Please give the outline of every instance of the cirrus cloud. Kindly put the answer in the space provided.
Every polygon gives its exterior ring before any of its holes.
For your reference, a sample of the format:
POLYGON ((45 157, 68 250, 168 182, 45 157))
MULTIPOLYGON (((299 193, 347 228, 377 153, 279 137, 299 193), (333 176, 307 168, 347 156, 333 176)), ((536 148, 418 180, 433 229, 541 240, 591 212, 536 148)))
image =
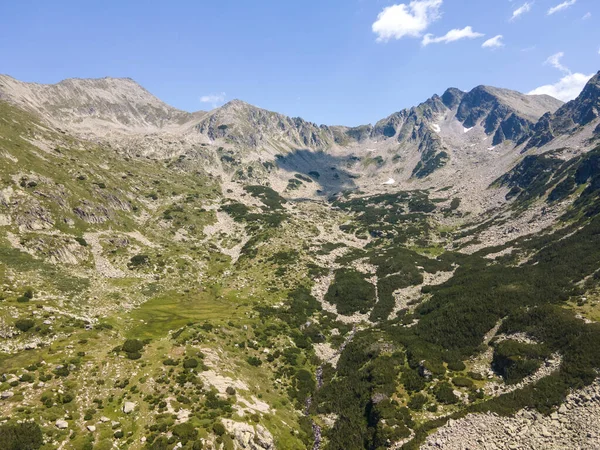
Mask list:
POLYGON ((547 58, 547 59, 544 64, 550 65, 551 66, 563 72, 568 73, 570 74, 571 72, 568 68, 561 63, 561 60, 564 56, 564 52, 559 52, 555 54, 554 54, 547 58))
POLYGON ((372 30, 377 36, 377 42, 386 42, 392 39, 400 39, 404 37, 420 38, 429 25, 441 17, 440 8, 444 0, 413 0, 408 5, 404 4, 397 4, 384 8, 379 14, 376 21, 372 25, 372 30))
POLYGON ((547 15, 551 15, 563 10, 564 10, 575 4, 577 0, 567 0, 563 2, 553 7, 552 7, 547 11, 547 15))
POLYGON ((424 46, 435 43, 448 43, 464 39, 472 39, 482 37, 485 35, 481 33, 474 32, 471 26, 467 26, 462 29, 454 29, 449 31, 444 35, 439 37, 435 37, 431 34, 428 34, 423 37, 422 44, 424 46))
POLYGON ((534 2, 527 2, 515 10, 513 12, 512 16, 510 20, 513 21, 515 20, 532 9, 534 2))

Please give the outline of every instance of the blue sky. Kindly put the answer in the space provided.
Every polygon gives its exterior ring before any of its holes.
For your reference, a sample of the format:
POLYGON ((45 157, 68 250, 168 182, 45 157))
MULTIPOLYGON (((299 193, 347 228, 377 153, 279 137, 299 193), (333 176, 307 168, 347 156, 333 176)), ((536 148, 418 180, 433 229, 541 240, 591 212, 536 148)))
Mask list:
POLYGON ((17 2, 4 2, 0 9, 0 72, 25 81, 52 83, 71 77, 131 77, 170 105, 189 111, 207 109, 236 97, 258 106, 319 123, 353 125, 373 122, 403 108, 413 106, 451 86, 467 90, 481 83, 528 92, 536 89, 566 98, 576 95, 588 76, 600 70, 600 0, 434 0, 394 1, 364 0, 238 0, 122 1, 105 0, 101 2, 21 0, 17 2))

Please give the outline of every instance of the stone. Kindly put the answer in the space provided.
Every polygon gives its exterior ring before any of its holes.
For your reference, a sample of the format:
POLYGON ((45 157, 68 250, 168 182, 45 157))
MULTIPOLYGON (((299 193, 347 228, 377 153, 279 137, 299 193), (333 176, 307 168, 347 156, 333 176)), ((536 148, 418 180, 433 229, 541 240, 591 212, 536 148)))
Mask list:
POLYGON ((59 429, 64 429, 68 428, 68 422, 64 420, 60 420, 60 419, 55 422, 55 426, 59 429))
POLYGON ((5 399, 7 399, 15 395, 14 394, 12 391, 4 391, 0 394, 0 398, 5 399))
POLYGON ((127 414, 128 414, 134 411, 136 404, 132 402, 125 402, 123 406, 123 412, 127 414))
POLYGON ((85 428, 87 428, 87 430, 91 432, 95 432, 96 431, 96 427, 93 425, 89 425, 85 428))
POLYGON ((111 420, 107 417, 103 416, 99 418, 100 422, 105 423, 110 421, 111 420))

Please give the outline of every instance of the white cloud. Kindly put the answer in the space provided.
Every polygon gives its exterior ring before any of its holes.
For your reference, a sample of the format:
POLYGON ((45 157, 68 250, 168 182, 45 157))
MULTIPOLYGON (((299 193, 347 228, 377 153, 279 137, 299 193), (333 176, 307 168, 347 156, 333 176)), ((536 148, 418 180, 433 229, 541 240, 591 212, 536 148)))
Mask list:
POLYGON ((534 2, 527 2, 515 10, 513 12, 512 16, 510 20, 514 20, 518 18, 522 15, 530 11, 532 8, 534 2))
POLYGON ((582 18, 582 20, 587 20, 591 18, 592 17, 592 13, 591 12, 587 12, 582 18))
POLYGON ((576 3, 577 0, 567 0, 555 6, 550 8, 547 12, 547 15, 551 15, 555 13, 563 10, 568 8, 576 3))
POLYGON ((443 36, 435 37, 431 34, 425 35, 422 41, 422 45, 426 46, 433 43, 448 43, 456 41, 463 39, 470 39, 482 37, 485 35, 481 33, 474 32, 471 26, 468 26, 462 29, 453 29, 451 30, 443 36))
POLYGON ((226 95, 223 91, 222 93, 205 95, 200 97, 200 102, 205 103, 209 103, 215 106, 218 104, 222 103, 225 101, 226 95))
POLYGON ((503 35, 498 35, 494 37, 487 40, 482 44, 482 48, 499 48, 504 46, 504 45, 503 41, 502 43, 503 35))
POLYGON ((556 83, 542 86, 535 89, 528 93, 530 95, 537 95, 546 94, 566 102, 575 98, 581 93, 587 82, 591 79, 593 75, 587 75, 579 73, 570 73, 562 78, 556 83))
POLYGON ((377 35, 377 42, 386 42, 392 39, 400 39, 406 36, 418 38, 429 26, 433 22, 437 20, 441 17, 440 8, 444 0, 413 0, 408 5, 404 4, 397 4, 384 8, 379 14, 376 21, 372 25, 372 31, 377 35))
POLYGON ((570 69, 562 64, 561 60, 564 56, 564 52, 558 52, 547 59, 544 64, 549 65, 564 73, 565 74, 557 83, 541 86, 528 93, 531 95, 540 94, 546 94, 564 101, 568 101, 574 99, 581 93, 587 82, 591 79, 593 75, 587 75, 580 73, 572 73, 570 69))
POLYGON ((570 74, 571 72, 567 67, 563 65, 560 61, 563 57, 564 56, 564 52, 559 52, 555 54, 550 56, 545 62, 545 64, 550 65, 555 68, 563 72, 570 74))

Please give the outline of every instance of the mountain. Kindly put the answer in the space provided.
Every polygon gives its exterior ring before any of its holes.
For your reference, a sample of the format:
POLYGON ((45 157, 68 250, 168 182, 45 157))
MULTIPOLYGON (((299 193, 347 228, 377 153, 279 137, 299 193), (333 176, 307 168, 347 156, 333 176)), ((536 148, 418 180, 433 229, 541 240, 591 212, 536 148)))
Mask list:
POLYGON ((471 128, 484 122, 486 134, 494 134, 494 146, 507 139, 516 141, 526 127, 546 112, 554 112, 562 103, 547 96, 527 96, 508 90, 480 86, 467 93, 451 88, 441 97, 435 96, 417 107, 400 111, 378 122, 375 126, 341 127, 320 126, 297 118, 292 118, 258 108, 238 100, 234 100, 210 112, 187 113, 168 106, 130 79, 69 79, 54 85, 23 83, 5 75, 0 75, 0 97, 42 115, 52 123, 90 133, 105 134, 114 129, 122 132, 143 133, 166 131, 177 134, 186 134, 192 128, 214 141, 223 139, 237 145, 255 148, 264 145, 283 145, 288 148, 306 148, 324 150, 336 144, 343 146, 367 140, 395 138, 399 142, 414 142, 419 146, 423 138, 430 140, 423 127, 431 124, 442 115, 454 112, 457 119, 466 127, 471 128), (461 98, 454 103, 452 98, 461 98))
POLYGON ((210 112, 195 125, 195 129, 200 133, 206 135, 213 140, 223 139, 228 140, 237 145, 255 148, 263 146, 283 144, 292 147, 318 149, 325 149, 334 144, 335 139, 331 130, 327 127, 307 122, 299 118, 290 118, 286 116, 255 107, 239 100, 234 100, 210 112))
POLYGON ((68 79, 52 85, 21 82, 6 75, 0 75, 0 99, 8 100, 28 110, 40 115, 52 123, 79 131, 102 134, 112 130, 146 132, 180 125, 203 113, 190 114, 171 107, 158 99, 134 81, 128 78, 78 79, 68 79))
POLYGON ((540 147, 550 142, 560 135, 569 135, 592 123, 598 124, 594 129, 594 137, 600 136, 600 121, 598 121, 600 114, 600 72, 598 72, 587 84, 579 96, 575 99, 565 104, 554 113, 546 113, 535 126, 533 135, 527 145, 527 149, 535 147, 540 147))
POLYGON ((578 98, 564 105, 555 100, 482 85, 467 92, 452 88, 370 125, 352 127, 320 125, 272 112, 235 100, 207 112, 188 113, 169 107, 130 79, 67 80, 52 86, 23 83, 4 75, 0 78, 0 411, 0 447, 31 450, 132 448, 136 450, 216 448, 266 450, 339 450, 468 448, 594 448, 600 433, 600 156, 598 75, 591 80, 578 98))
POLYGON ((467 128, 471 128, 477 125, 483 125, 486 135, 493 135, 492 145, 498 145, 507 140, 520 143, 524 137, 528 136, 531 128, 544 113, 556 111, 562 104, 562 102, 546 95, 537 96, 521 94, 513 91, 485 86, 479 86, 463 96, 457 110, 456 117, 467 128))

